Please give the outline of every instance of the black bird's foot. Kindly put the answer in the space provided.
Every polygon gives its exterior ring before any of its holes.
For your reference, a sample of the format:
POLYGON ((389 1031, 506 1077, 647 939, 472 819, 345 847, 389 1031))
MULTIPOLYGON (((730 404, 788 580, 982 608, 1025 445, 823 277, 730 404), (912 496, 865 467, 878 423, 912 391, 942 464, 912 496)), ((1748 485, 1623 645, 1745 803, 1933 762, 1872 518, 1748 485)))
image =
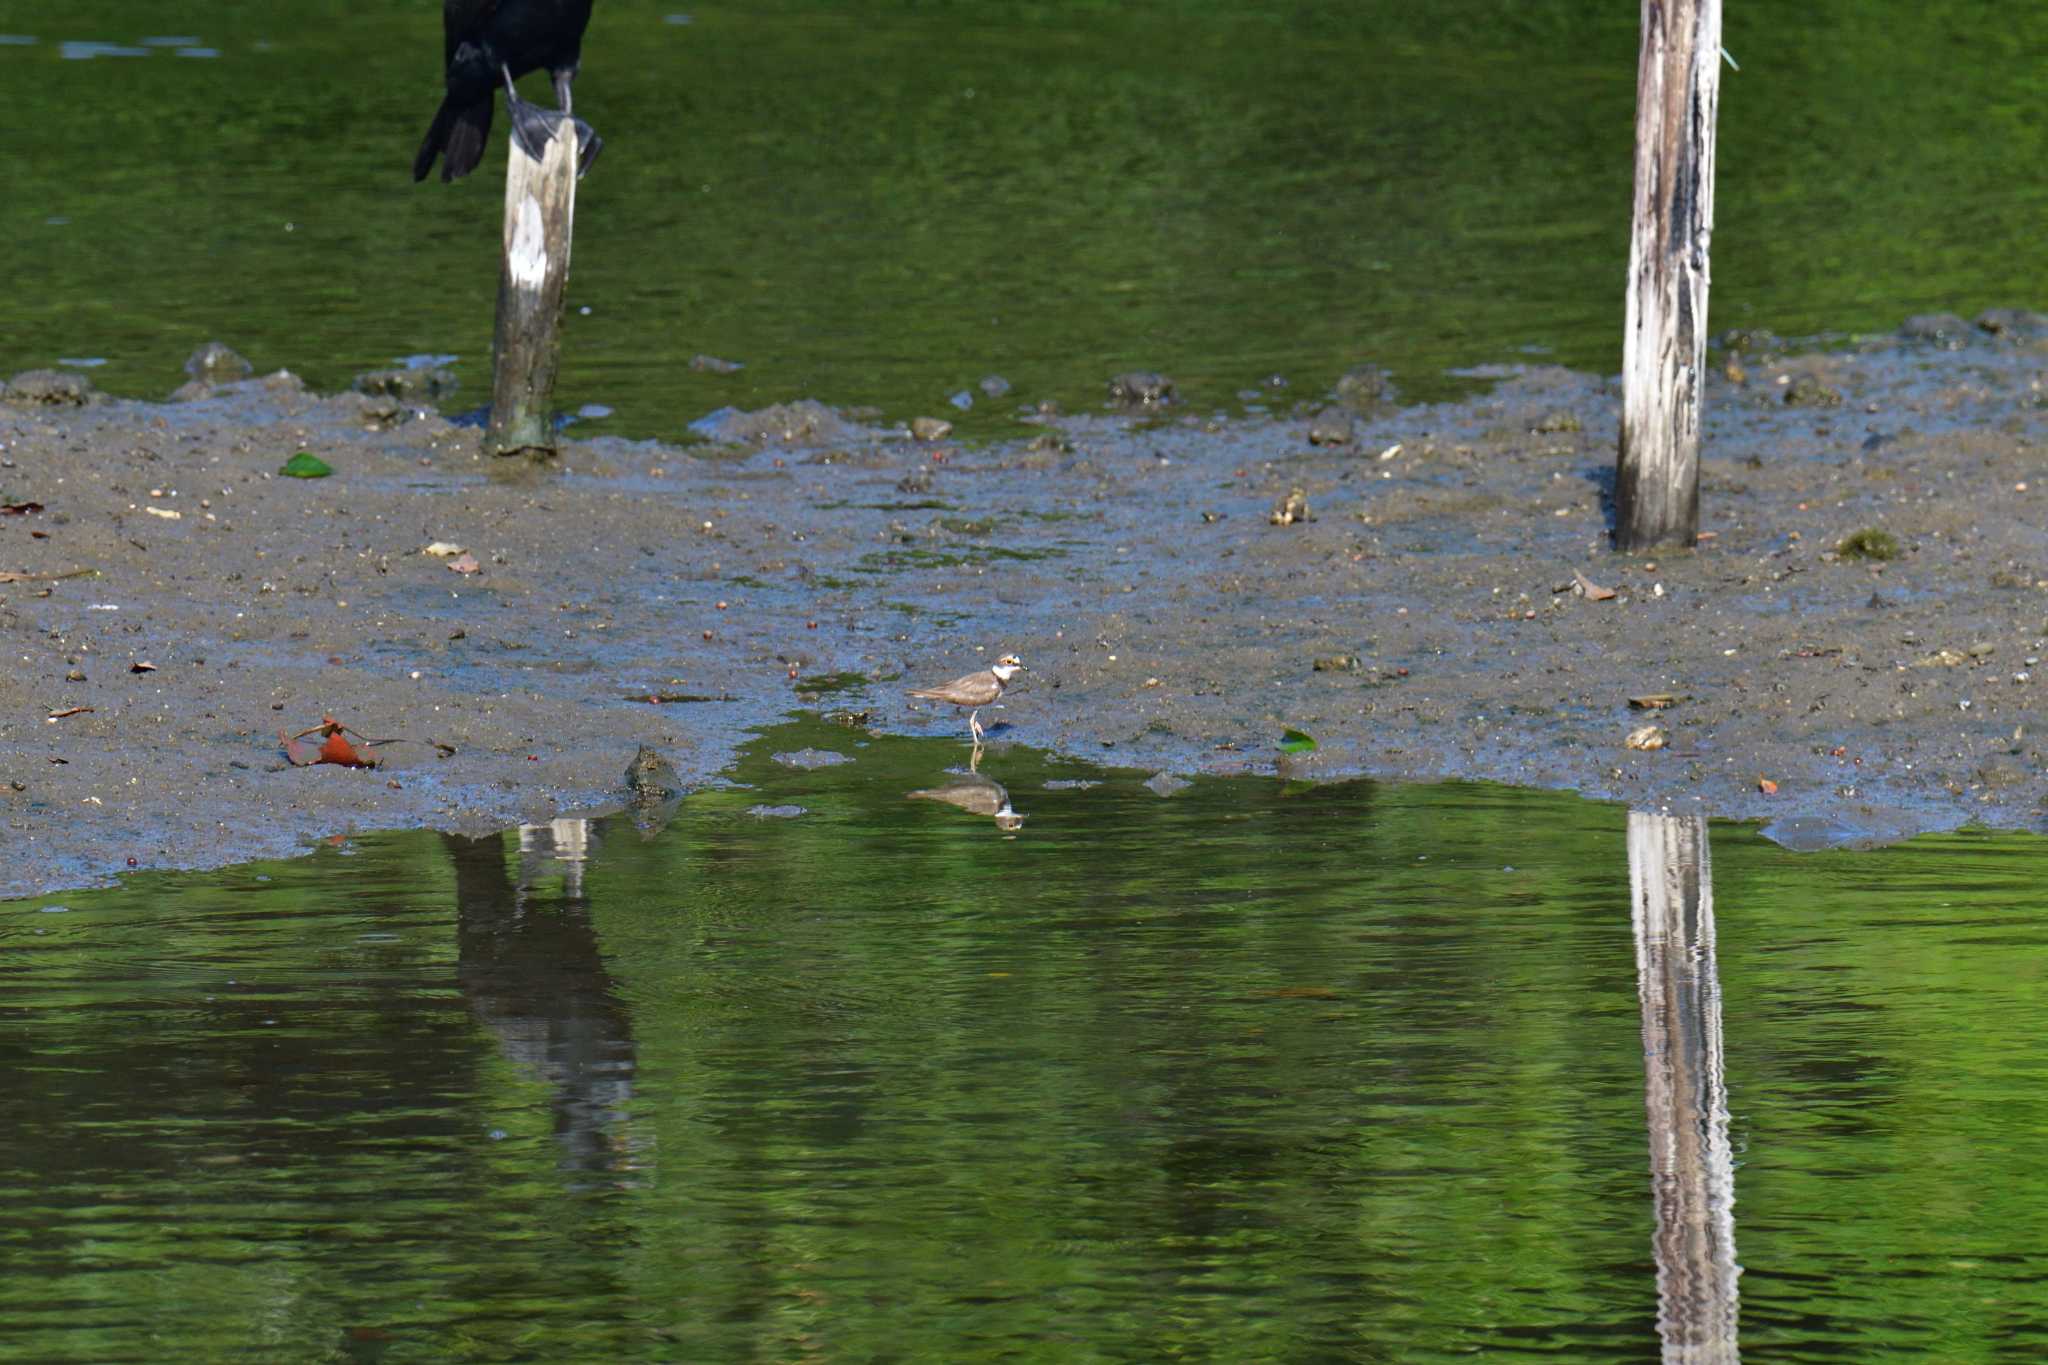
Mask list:
POLYGON ((587 173, 603 146, 603 140, 583 119, 519 99, 508 108, 514 141, 527 156, 537 162, 543 160, 548 144, 558 135, 565 124, 572 125, 575 131, 578 151, 578 179, 587 173))
POLYGON ((579 152, 578 176, 579 180, 587 174, 603 147, 603 139, 582 119, 576 117, 574 121, 579 152))
POLYGON ((547 147, 568 117, 558 111, 515 98, 507 98, 508 112, 514 142, 528 157, 537 162, 543 159, 547 147))

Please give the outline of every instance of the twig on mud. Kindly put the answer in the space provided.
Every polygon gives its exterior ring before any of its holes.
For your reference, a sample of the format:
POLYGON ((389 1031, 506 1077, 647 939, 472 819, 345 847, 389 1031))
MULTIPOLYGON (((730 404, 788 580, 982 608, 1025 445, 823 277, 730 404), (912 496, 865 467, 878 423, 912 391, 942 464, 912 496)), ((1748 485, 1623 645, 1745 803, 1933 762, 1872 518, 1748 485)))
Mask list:
POLYGON ((59 573, 40 573, 17 571, 0 571, 0 583, 9 583, 33 581, 51 581, 89 576, 98 577, 100 572, 95 568, 83 568, 59 573))

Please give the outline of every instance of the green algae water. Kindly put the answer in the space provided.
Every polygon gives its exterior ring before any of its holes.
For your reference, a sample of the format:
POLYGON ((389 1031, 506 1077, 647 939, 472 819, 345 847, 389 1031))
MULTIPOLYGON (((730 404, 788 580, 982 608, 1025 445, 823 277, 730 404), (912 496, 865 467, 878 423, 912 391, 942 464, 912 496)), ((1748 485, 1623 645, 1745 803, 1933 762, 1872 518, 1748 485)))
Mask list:
MULTIPOLYGON (((1451 368, 1546 358, 1604 374, 1618 370, 1630 197, 1637 5, 1179 0, 1171 4, 782 0, 602 0, 589 31, 575 103, 607 140, 580 197, 559 397, 565 410, 610 408, 584 430, 676 438, 707 412, 805 397, 955 419, 964 435, 1004 432, 1021 403, 1100 404, 1107 376, 1136 366, 1165 370, 1201 408, 1312 398, 1360 361, 1386 366, 1409 397, 1441 397, 1451 368), (691 370, 699 352, 745 365, 736 375, 691 370), (990 373, 1015 386, 998 402, 976 387, 990 373)), ((480 174, 457 186, 411 183, 409 164, 439 96, 438 7, 413 0, 79 0, 0 16, 0 80, 15 128, 0 219, 11 269, 0 325, 0 373, 71 359, 118 395, 166 395, 193 347, 219 337, 267 370, 287 365, 325 390, 401 356, 450 356, 463 384, 449 410, 485 403, 501 211, 504 120, 480 174)), ((1719 148, 1713 325, 1886 332, 1915 312, 2043 305, 2040 236, 2048 189, 2028 168, 2048 153, 2048 8, 1820 0, 1800 7, 1729 5, 1719 148)))
POLYGON ((1692 928, 1660 940, 1642 815, 1503 788, 1199 780, 1184 788, 993 746, 970 771, 964 746, 795 722, 750 745, 730 784, 662 809, 486 836, 374 835, 219 874, 140 874, 118 888, 1 904, 0 1357, 27 1360, 1439 1360, 1494 1353, 1583 1362, 1655 1359, 1674 1319, 1718 1322, 1707 1359, 2036 1359, 2048 1345, 2048 1177, 2042 1167, 2048 845, 2033 837, 1953 834, 1880 851, 1793 855, 1736 826, 1711 830, 1711 863, 1680 879, 1692 928))

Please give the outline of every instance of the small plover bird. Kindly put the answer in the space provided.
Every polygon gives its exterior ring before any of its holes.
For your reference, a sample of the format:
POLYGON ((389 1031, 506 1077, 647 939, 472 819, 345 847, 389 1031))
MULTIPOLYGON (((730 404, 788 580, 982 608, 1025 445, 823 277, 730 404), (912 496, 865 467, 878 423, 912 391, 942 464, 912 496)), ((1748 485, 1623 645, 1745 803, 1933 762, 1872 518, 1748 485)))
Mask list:
POLYGON ((985 733, 978 720, 978 711, 997 702, 1015 673, 1024 670, 1020 657, 1005 653, 989 669, 966 675, 938 687, 910 689, 908 695, 917 698, 944 702, 970 710, 970 734, 978 744, 985 733))

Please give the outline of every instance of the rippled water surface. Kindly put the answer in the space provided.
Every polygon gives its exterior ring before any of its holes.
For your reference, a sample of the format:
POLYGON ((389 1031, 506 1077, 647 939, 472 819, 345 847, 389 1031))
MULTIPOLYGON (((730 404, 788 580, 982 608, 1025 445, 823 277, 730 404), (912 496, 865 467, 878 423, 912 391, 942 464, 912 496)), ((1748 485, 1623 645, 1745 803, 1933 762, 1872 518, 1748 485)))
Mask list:
POLYGON ((2038 1156, 2044 1121, 2044 847, 2032 837, 1946 836, 1878 852, 1792 855, 1737 827, 1713 829, 1704 940, 1666 952, 1642 928, 1643 828, 1620 809, 1502 789, 1202 780, 1162 798, 1135 774, 993 748, 970 774, 963 747, 800 722, 755 743, 730 786, 658 811, 489 836, 379 835, 221 874, 139 875, 118 889, 1 904, 0 1355, 25 1360, 1443 1359, 1483 1352, 1634 1362, 1659 1351, 1659 1276, 1739 1300, 1739 1344, 1755 1359, 2036 1359, 2048 1342, 2048 1188, 2038 1156), (1696 1193, 1712 1236, 1656 1233, 1696 1193))
MULTIPOLYGON (((1021 401, 1099 404, 1107 375, 1139 365, 1165 370, 1205 407, 1313 396, 1361 360, 1388 366, 1411 397, 1442 393, 1449 368, 1544 357, 1607 373, 1619 368, 1636 54, 1636 5, 1182 0, 1172 4, 773 0, 602 0, 590 31, 576 103, 608 141, 581 193, 560 405, 613 410, 585 429, 674 437, 710 410, 804 397, 955 418, 965 435, 1003 430, 1021 401), (690 371, 698 352, 745 364, 735 376, 690 371), (1016 387, 993 403, 974 386, 993 372, 1016 387)), ((0 16, 0 78, 15 129, 0 216, 13 281, 0 322, 0 372, 74 359, 111 392, 159 397, 179 384, 185 354, 214 337, 329 388, 400 356, 453 355, 465 385, 454 405, 484 402, 501 206, 501 149, 461 186, 412 185, 408 168, 439 91, 438 7, 415 0, 79 0, 0 16)), ((1796 7, 1728 5, 1726 43, 1742 68, 1724 72, 1713 310, 1715 325, 1886 331, 1915 311, 2042 304, 2044 179, 2022 172, 2048 153, 2048 7, 1820 1, 1796 7)))

